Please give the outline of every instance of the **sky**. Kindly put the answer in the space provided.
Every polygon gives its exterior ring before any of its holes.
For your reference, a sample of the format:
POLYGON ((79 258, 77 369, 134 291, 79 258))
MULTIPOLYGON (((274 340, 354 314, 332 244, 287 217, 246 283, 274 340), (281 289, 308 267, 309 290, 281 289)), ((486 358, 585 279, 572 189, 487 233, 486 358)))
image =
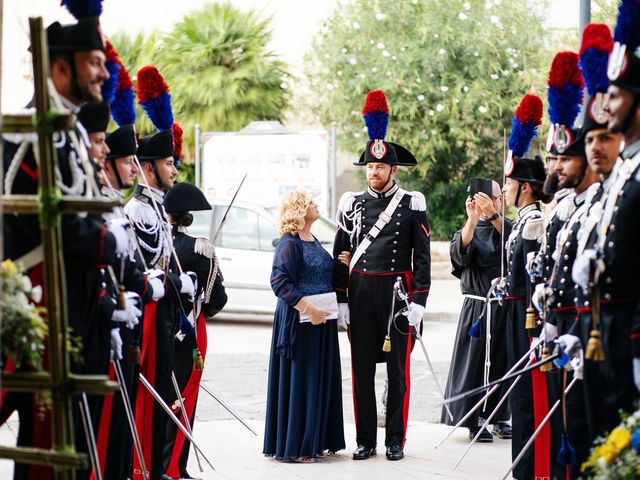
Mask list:
MULTIPOLYGON (((32 97, 32 89, 30 85, 31 59, 28 53, 28 17, 42 15, 45 26, 57 20, 63 23, 74 21, 72 17, 60 4, 60 0, 4 0, 2 35, 2 85, 1 108, 3 112, 17 111, 32 97)), ((292 66, 294 74, 300 70, 303 58, 324 18, 328 17, 338 2, 334 0, 231 0, 232 4, 244 10, 253 8, 265 16, 272 16, 273 37, 270 47, 292 66)), ((206 4, 208 0, 104 0, 101 24, 107 36, 119 30, 134 34, 140 31, 169 30, 173 24, 187 13, 206 4)), ((547 24, 548 28, 568 28, 578 26, 579 0, 550 0, 547 24)))

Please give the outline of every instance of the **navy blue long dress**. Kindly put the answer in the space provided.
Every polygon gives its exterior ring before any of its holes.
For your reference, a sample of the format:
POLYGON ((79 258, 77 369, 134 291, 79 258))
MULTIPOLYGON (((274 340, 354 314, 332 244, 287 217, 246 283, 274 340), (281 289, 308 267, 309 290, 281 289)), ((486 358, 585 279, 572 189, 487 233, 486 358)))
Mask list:
POLYGON ((278 243, 274 257, 271 279, 271 286, 278 299, 274 320, 269 370, 264 444, 263 453, 267 456, 288 460, 306 456, 321 456, 325 450, 335 452, 345 448, 342 402, 341 370, 336 320, 329 320, 324 324, 315 326, 310 323, 299 323, 299 314, 293 307, 303 296, 332 292, 333 259, 317 241, 308 242, 286 233, 278 243))

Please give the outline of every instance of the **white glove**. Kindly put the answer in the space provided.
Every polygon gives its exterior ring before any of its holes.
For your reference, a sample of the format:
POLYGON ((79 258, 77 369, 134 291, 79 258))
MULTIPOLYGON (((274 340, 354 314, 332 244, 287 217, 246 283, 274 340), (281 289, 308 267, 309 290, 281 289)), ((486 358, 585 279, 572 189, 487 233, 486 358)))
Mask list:
POLYGON ((130 232, 130 222, 125 218, 115 218, 109 222, 108 229, 115 237, 116 245, 116 253, 120 255, 124 256, 129 254, 131 241, 130 232))
POLYGON ((140 322, 138 318, 142 315, 142 311, 137 307, 136 303, 137 303, 136 299, 139 299, 139 296, 133 292, 126 292, 125 296, 126 302, 126 308, 123 310, 116 309, 113 313, 111 320, 120 323, 126 323, 127 328, 132 329, 140 322))
POLYGON ((152 296, 152 300, 156 301, 160 299, 164 296, 165 292, 164 283, 160 278, 156 277, 149 277, 148 282, 151 287, 153 291, 152 296))
POLYGON ((640 391, 640 358, 633 358, 633 373, 634 383, 637 389, 640 391))
POLYGON ((180 274, 181 288, 180 293, 188 295, 193 297, 195 290, 195 283, 190 273, 193 272, 184 273, 180 274))
POLYGON ((543 258, 541 253, 535 251, 533 252, 529 252, 526 257, 526 264, 525 268, 529 276, 533 278, 540 277, 542 274, 543 258))
POLYGON ((550 323, 551 322, 546 322, 543 328, 539 337, 544 342, 549 342, 555 340, 558 335, 558 330, 557 326, 550 323))
POLYGON ((407 315, 408 319, 408 323, 412 326, 417 328, 423 320, 423 316, 425 312, 425 307, 419 304, 413 302, 409 305, 409 309, 407 315))
POLYGON ((579 378, 582 378, 582 372, 584 360, 582 345, 580 340, 577 336, 566 334, 561 336, 556 340, 561 351, 561 356, 554 361, 554 364, 559 367, 568 370, 575 370, 574 375, 579 378))
POLYGON ((350 313, 348 303, 339 303, 338 306, 338 319, 337 317, 338 326, 347 329, 347 327, 350 323, 350 313))
POLYGON ((122 349, 123 343, 120 335, 119 328, 115 328, 111 329, 111 349, 110 354, 112 360, 122 360, 123 356, 122 353, 122 349))
MULTIPOLYGON (((532 350, 529 355, 529 360, 534 362, 536 361, 538 356, 537 353, 538 348, 536 348, 532 350)), ((531 345, 538 343, 539 338, 537 337, 532 337, 531 340, 531 345)))

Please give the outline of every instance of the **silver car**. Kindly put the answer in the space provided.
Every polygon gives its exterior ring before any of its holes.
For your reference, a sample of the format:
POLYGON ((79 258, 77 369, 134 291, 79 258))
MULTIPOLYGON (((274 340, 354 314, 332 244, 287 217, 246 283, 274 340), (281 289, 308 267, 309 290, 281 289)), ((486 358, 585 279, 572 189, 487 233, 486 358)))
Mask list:
MULTIPOLYGON (((188 229, 189 235, 207 237, 214 242, 228 297, 227 305, 215 318, 231 320, 272 321, 276 303, 276 298, 271 289, 270 277, 275 247, 279 239, 278 230, 278 221, 273 211, 255 203, 237 202, 232 206, 221 229, 220 225, 230 201, 221 200, 213 200, 211 211, 192 212, 194 216, 194 222, 188 229)), ((325 248, 331 254, 337 225, 323 217, 314 223, 312 232, 325 248)))

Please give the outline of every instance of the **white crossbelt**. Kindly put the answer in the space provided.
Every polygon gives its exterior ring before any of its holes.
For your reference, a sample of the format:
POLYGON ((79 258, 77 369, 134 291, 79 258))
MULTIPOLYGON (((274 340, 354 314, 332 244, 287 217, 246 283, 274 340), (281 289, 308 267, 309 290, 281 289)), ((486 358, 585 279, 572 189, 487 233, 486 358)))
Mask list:
POLYGON ((399 187, 392 199, 384 211, 380 213, 379 217, 373 226, 365 236, 362 242, 358 246, 352 257, 349 267, 349 272, 351 272, 362 255, 375 239, 383 228, 390 222, 395 211, 406 191, 400 188, 399 187))

